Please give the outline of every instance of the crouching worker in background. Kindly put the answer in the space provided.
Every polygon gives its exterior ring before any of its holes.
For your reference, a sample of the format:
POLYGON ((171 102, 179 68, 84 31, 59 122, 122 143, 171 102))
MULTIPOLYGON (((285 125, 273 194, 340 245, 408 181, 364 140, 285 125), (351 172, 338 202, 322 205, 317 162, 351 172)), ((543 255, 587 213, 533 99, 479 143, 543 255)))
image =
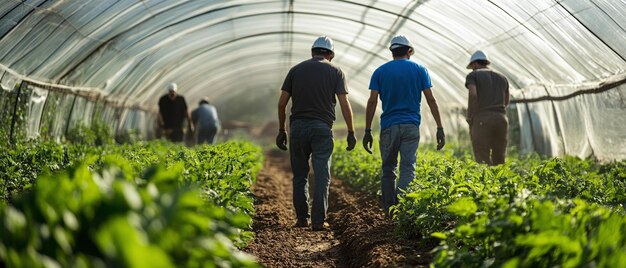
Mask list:
POLYGON ((201 143, 214 144, 215 142, 215 138, 220 129, 220 123, 217 112, 216 108, 212 105, 210 103, 207 97, 205 97, 199 102, 199 106, 193 111, 191 115, 192 121, 195 126, 196 134, 196 144, 203 144, 201 143))

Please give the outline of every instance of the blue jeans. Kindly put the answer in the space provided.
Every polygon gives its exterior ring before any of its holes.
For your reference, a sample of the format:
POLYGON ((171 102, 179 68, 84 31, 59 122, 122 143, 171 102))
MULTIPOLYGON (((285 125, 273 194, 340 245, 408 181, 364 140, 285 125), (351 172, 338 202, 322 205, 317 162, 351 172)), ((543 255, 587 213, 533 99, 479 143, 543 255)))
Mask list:
POLYGON ((380 135, 380 147, 382 162, 382 168, 381 185, 383 209, 387 215, 391 206, 397 204, 397 195, 401 193, 401 190, 406 190, 410 182, 414 180, 416 163, 416 154, 419 142, 419 127, 413 124, 401 124, 399 125, 394 125, 382 131, 380 135), (397 176, 396 171, 398 163, 398 152, 400 155, 400 177, 397 186, 396 183, 397 176))
POLYGON ((298 119, 291 122, 290 129, 290 138, 289 145, 291 165, 293 176, 293 202, 296 214, 298 220, 309 220, 309 193, 308 189, 309 159, 312 159, 314 175, 314 185, 313 202, 311 212, 311 222, 314 224, 321 224, 325 221, 328 204, 328 196, 330 180, 330 164, 334 143, 331 128, 329 125, 320 120, 310 119, 298 119))
POLYGON ((218 131, 218 126, 212 125, 214 126, 206 126, 198 129, 197 132, 196 143, 199 144, 207 143, 208 144, 213 144, 215 141, 215 137, 218 131))

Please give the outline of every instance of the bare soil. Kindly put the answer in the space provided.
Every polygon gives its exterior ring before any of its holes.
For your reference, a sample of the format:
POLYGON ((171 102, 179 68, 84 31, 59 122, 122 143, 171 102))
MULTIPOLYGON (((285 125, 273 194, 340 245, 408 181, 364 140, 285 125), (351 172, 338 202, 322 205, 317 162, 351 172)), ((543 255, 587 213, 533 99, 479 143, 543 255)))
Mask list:
POLYGON ((415 239, 404 239, 393 233, 393 225, 385 218, 376 196, 352 190, 345 182, 335 178, 331 180, 327 221, 330 225, 330 231, 313 232, 310 228, 298 228, 293 226, 296 220, 292 202, 291 172, 287 153, 272 151, 266 154, 266 161, 253 190, 256 198, 255 206, 256 210, 253 227, 256 237, 244 251, 257 257, 260 263, 266 267, 427 267, 431 260, 429 252, 434 247, 415 239))

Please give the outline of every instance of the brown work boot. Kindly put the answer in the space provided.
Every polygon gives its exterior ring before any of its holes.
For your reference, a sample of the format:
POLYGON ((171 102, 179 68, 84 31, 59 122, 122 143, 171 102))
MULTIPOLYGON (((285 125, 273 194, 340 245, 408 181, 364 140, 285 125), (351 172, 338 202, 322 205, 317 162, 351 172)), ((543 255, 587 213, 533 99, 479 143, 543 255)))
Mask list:
POLYGON ((313 224, 312 227, 312 231, 326 231, 330 230, 329 224, 326 222, 321 223, 323 224, 313 224))
POLYGON ((299 228, 308 227, 309 225, 309 221, 305 219, 303 220, 297 220, 297 221, 294 225, 294 227, 299 228))

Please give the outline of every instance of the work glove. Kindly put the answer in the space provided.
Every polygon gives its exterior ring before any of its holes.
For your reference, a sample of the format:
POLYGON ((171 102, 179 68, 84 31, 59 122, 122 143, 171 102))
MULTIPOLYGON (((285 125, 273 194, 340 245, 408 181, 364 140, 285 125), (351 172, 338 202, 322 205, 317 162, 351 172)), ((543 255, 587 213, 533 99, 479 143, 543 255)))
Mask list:
POLYGON ((363 138, 363 146, 366 151, 371 154, 372 154, 372 151, 371 151, 373 143, 373 137, 371 133, 371 129, 366 129, 365 132, 365 134, 363 138))
POLYGON ((287 132, 284 130, 279 130, 279 133, 276 138, 276 144, 279 149, 286 151, 287 149, 287 132))
POLYGON ((436 139, 437 137, 437 150, 441 150, 444 147, 445 143, 445 136, 443 128, 437 128, 436 139))
POLYGON ((348 145, 346 149, 348 151, 350 151, 354 149, 357 141, 355 136, 354 131, 348 131, 347 140, 348 145))

